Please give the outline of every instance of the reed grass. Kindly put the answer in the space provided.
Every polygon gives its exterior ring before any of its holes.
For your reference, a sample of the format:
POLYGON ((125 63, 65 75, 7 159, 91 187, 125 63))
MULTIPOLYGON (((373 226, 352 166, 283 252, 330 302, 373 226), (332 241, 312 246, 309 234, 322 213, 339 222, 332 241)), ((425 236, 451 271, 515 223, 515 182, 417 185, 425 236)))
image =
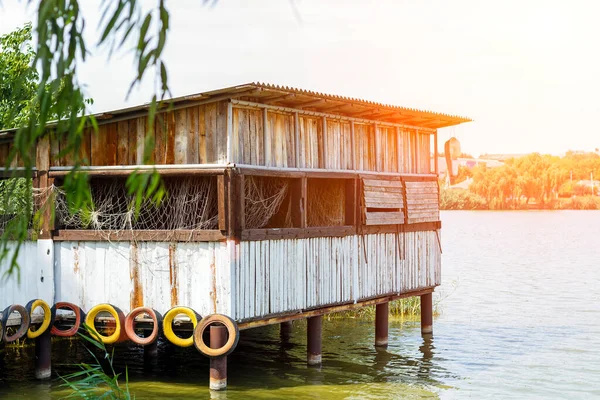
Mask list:
MULTIPOLYGON (((419 297, 409 297, 407 298, 391 301, 389 305, 389 313, 392 318, 411 320, 416 320, 420 319, 420 314, 421 310, 419 297)), ((328 314, 327 318, 329 319, 354 318, 372 320, 375 318, 375 306, 368 306, 360 308, 332 314, 328 314)), ((433 315, 435 316, 439 315, 439 302, 434 302, 433 307, 433 315)))
POLYGON ((114 349, 110 354, 95 332, 86 325, 82 324, 88 333, 78 334, 89 343, 95 347, 96 351, 100 351, 102 356, 100 359, 92 349, 87 348, 94 361, 89 364, 85 363, 73 364, 78 367, 79 371, 63 376, 59 376, 63 383, 62 387, 71 391, 68 395, 62 398, 69 399, 99 399, 122 400, 134 399, 129 390, 129 385, 127 369, 125 371, 124 384, 126 385, 122 386, 118 383, 122 375, 115 372, 113 364, 114 356, 114 349))

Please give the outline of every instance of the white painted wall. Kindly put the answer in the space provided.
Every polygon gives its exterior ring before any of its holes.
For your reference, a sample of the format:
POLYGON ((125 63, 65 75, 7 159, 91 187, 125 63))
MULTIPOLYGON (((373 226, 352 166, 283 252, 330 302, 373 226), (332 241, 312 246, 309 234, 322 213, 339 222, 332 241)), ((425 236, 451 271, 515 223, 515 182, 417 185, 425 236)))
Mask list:
MULTIPOLYGON (((384 295, 406 292, 439 285, 441 257, 436 231, 400 233, 400 240, 393 234, 358 235, 336 238, 288 239, 236 243, 232 241, 180 243, 150 242, 63 241, 54 243, 50 240, 25 242, 19 254, 20 275, 0 282, 0 310, 11 304, 25 304, 32 299, 41 298, 50 303, 65 301, 77 304, 85 311, 100 303, 110 303, 119 307, 126 313, 139 303, 164 313, 174 305, 190 306, 201 315, 219 312, 240 320, 354 301, 384 295)), ((0 267, 3 272, 7 267, 6 260, 0 267)))

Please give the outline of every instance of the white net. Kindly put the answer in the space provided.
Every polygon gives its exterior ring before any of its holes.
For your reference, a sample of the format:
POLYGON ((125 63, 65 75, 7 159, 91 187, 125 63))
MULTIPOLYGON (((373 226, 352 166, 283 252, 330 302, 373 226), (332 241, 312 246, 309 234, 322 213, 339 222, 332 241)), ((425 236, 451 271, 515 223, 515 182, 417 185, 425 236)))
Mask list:
POLYGON ((139 215, 135 216, 134 195, 128 195, 124 179, 95 179, 90 182, 93 205, 91 209, 82 209, 74 213, 70 213, 64 192, 60 188, 56 188, 56 226, 65 229, 85 229, 105 231, 140 230, 191 230, 216 229, 218 222, 218 208, 216 182, 215 177, 195 177, 175 178, 163 178, 167 195, 158 206, 149 200, 141 204, 139 215))
POLYGON ((281 220, 277 222, 278 227, 287 227, 291 226, 291 217, 289 203, 285 210, 282 210, 282 205, 288 193, 289 187, 289 180, 280 178, 245 176, 245 225, 247 229, 262 228, 273 224, 273 218, 281 220), (283 216, 279 214, 283 211, 283 216))

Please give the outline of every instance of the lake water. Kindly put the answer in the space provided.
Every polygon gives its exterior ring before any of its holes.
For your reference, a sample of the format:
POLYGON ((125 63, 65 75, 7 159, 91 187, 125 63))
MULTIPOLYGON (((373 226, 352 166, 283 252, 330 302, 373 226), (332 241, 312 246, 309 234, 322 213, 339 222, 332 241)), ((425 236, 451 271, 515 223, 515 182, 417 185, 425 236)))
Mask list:
MULTIPOLYGON (((229 359, 229 389, 221 394, 208 391, 208 362, 192 349, 174 349, 161 343, 159 358, 145 362, 141 349, 120 345, 115 352, 117 363, 122 368, 127 360, 132 390, 137 399, 156 398, 278 399, 283 398, 331 399, 428 398, 540 398, 600 398, 600 211, 504 212, 443 212, 443 284, 434 295, 441 313, 434 321, 434 338, 422 339, 418 321, 390 321, 390 345, 386 351, 375 351, 373 322, 352 319, 325 319, 323 330, 323 365, 320 369, 306 367, 305 324, 296 322, 289 344, 281 344, 277 325, 243 332, 239 347, 229 359)), ((57 398, 64 394, 57 381, 38 383, 32 380, 33 348, 7 349, 0 364, 0 398, 57 398)), ((73 362, 86 351, 75 341, 54 342, 54 370, 65 374, 70 368, 56 364, 73 362)))

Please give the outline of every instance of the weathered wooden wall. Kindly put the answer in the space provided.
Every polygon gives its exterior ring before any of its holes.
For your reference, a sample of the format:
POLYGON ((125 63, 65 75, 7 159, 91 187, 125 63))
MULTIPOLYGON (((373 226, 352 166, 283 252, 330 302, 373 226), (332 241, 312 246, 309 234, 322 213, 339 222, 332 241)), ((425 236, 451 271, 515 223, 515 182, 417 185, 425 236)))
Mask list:
POLYGON ((251 319, 290 311, 307 309, 387 295, 407 292, 435 286, 441 284, 441 255, 436 231, 399 233, 360 235, 332 238, 295 239, 242 242, 236 246, 235 283, 234 300, 236 313, 235 318, 239 320, 251 319))
POLYGON ((85 311, 100 303, 109 302, 127 311, 142 305, 151 307, 163 313, 175 305, 183 305, 191 307, 202 315, 218 312, 226 314, 230 312, 229 281, 229 258, 226 244, 222 242, 169 243, 151 242, 121 242, 117 243, 103 242, 56 242, 56 301, 68 301, 80 305, 85 311))
MULTIPOLYGON (((125 312, 142 305, 149 306, 163 313, 175 305, 182 305, 191 307, 202 315, 216 312, 230 314, 231 297, 229 253, 225 242, 164 243, 160 242, 114 242, 98 241, 76 242, 55 242, 47 241, 25 242, 19 254, 20 276, 14 275, 7 281, 0 280, 0 311, 10 304, 25 304, 33 299, 40 298, 51 304, 60 301, 71 302, 80 306, 85 311, 98 304, 109 303, 119 307, 125 312)), ((0 270, 4 272, 7 266, 5 261, 0 270)))
MULTIPOLYGON (((170 164, 223 164, 228 162, 275 167, 324 168, 335 170, 359 170, 384 172, 431 173, 430 135, 432 131, 393 126, 383 123, 356 122, 338 118, 307 115, 300 110, 296 113, 233 105, 223 101, 158 113, 152 131, 148 133, 146 116, 134 117, 117 122, 101 123, 97 134, 93 133, 91 128, 85 130, 78 155, 86 166, 138 165, 143 163, 144 145, 149 140, 155 143, 149 162, 157 165, 170 164), (231 140, 228 146, 228 136, 231 140)), ((49 148, 50 166, 69 166, 75 164, 75 157, 64 151, 69 147, 65 140, 52 135, 49 148)), ((10 143, 1 143, 0 148, 0 163, 4 163, 10 149, 10 143)), ((13 167, 22 165, 18 159, 13 162, 13 167)))
POLYGON ((232 107, 232 161, 236 163, 277 167, 322 168, 334 170, 360 170, 386 172, 431 173, 430 132, 392 126, 384 123, 362 123, 332 118, 305 115, 300 111, 296 113, 237 106, 232 107))
MULTIPOLYGON (((6 257, 0 265, 0 312, 6 307, 12 304, 17 304, 26 305, 30 300, 39 298, 51 303, 54 301, 55 290, 54 283, 54 248, 52 240, 40 240, 36 241, 25 241, 22 245, 16 261, 20 268, 6 280, 4 274, 10 266, 11 254, 6 257)), ((17 244, 9 244, 13 246, 17 244)))
POLYGON ((440 284, 440 250, 436 231, 360 235, 332 238, 292 239, 243 242, 236 244, 224 242, 169 243, 155 242, 114 242, 98 241, 76 242, 41 240, 37 242, 26 242, 19 255, 20 283, 15 275, 8 281, 0 281, 0 309, 15 303, 23 305, 34 298, 41 298, 52 304, 58 301, 72 302, 87 310, 100 303, 110 303, 119 307, 125 312, 142 305, 152 307, 163 313, 175 305, 190 306, 202 315, 216 312, 231 315, 238 320, 254 319, 269 315, 319 307, 429 288, 440 284))
MULTIPOLYGON (((156 117, 153 130, 148 133, 147 124, 147 117, 144 116, 100 125, 98 133, 94 134, 91 128, 87 129, 83 136, 79 154, 83 161, 83 165, 102 166, 127 165, 143 165, 144 146, 148 139, 155 144, 149 162, 159 165, 166 164, 205 164, 226 163, 227 159, 226 127, 227 123, 227 103, 218 102, 158 113, 156 117)), ((50 145, 50 154, 51 166, 72 166, 75 160, 73 156, 63 154, 68 144, 63 140, 57 140, 55 136, 51 136, 50 145)))

